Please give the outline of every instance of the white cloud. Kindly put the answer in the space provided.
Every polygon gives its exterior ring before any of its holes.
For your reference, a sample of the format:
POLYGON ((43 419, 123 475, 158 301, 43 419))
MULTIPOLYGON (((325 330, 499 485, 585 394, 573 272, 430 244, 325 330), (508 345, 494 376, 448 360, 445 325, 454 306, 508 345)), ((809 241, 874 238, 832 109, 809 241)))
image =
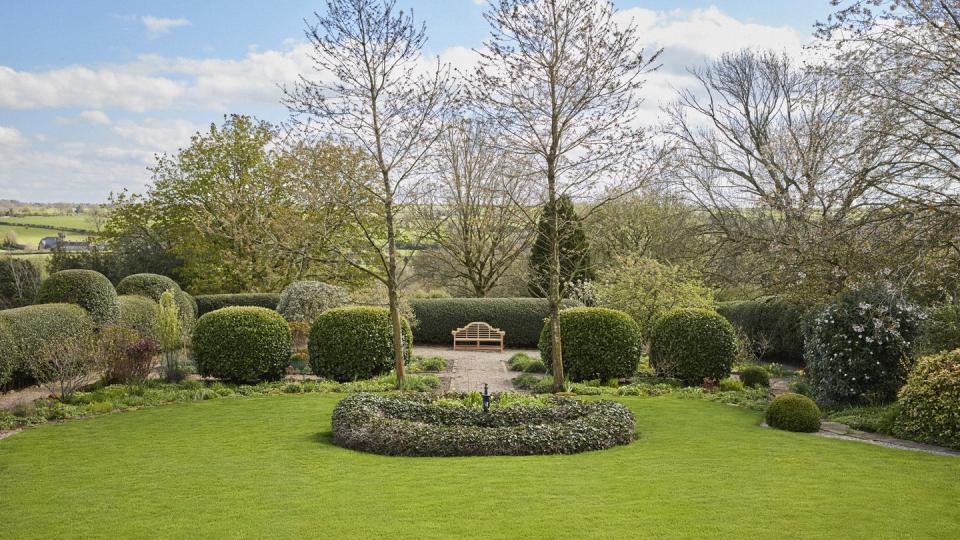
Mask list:
POLYGON ((113 132, 129 144, 137 147, 139 151, 146 152, 150 155, 156 153, 171 152, 188 144, 190 137, 200 128, 195 123, 182 119, 169 120, 152 118, 147 118, 139 122, 135 122, 127 120, 118 122, 113 126, 113 132))
POLYGON ((76 124, 80 123, 100 125, 109 125, 112 121, 105 112, 98 110, 85 110, 74 116, 63 116, 57 117, 57 121, 62 124, 76 124))
POLYGON ((184 18, 168 18, 149 16, 144 16, 139 19, 151 37, 157 37, 167 33, 174 28, 192 25, 190 21, 184 18))
POLYGON ((10 147, 19 146, 24 143, 24 139, 19 130, 13 127, 0 126, 0 147, 10 147))

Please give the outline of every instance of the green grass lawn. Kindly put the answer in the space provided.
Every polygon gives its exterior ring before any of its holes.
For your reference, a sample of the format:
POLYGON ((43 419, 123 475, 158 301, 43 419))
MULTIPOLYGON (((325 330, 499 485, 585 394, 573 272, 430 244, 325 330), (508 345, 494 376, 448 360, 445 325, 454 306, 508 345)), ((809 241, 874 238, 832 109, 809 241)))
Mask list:
POLYGON ((391 458, 343 450, 330 443, 330 414, 339 396, 312 394, 219 400, 170 406, 34 428, 0 442, 0 535, 4 537, 320 537, 324 538, 579 537, 960 538, 960 460, 760 428, 760 414, 726 405, 671 397, 621 399, 636 413, 641 439, 624 448, 570 456, 459 458, 391 458))

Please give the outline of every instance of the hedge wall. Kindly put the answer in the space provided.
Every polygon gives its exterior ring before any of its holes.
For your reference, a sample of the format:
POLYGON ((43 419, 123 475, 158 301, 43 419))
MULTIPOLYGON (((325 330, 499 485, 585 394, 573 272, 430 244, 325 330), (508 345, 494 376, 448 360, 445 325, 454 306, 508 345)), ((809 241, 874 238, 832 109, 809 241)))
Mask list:
MULTIPOLYGON (((417 321, 414 331, 414 342, 421 344, 452 344, 451 331, 475 321, 482 321, 505 331, 505 347, 537 347, 545 319, 549 316, 547 300, 536 298, 450 298, 448 299, 411 299, 410 303, 417 321)), ((570 300, 565 300, 562 304, 563 308, 576 307, 583 304, 570 300)))
POLYGON ((768 296, 749 301, 718 302, 715 310, 729 320, 733 325, 741 330, 753 341, 766 341, 769 348, 762 359, 766 361, 774 361, 795 365, 803 365, 804 342, 802 332, 802 321, 807 307, 776 296, 768 296))
POLYGON ((220 294, 200 295, 194 296, 197 306, 197 315, 198 317, 210 312, 226 307, 244 306, 253 307, 261 307, 273 310, 277 310, 276 309, 280 300, 280 293, 242 293, 238 294, 220 294))
POLYGON ((6 330, 0 334, 0 354, 6 367, 0 367, 0 371, 4 371, 18 379, 29 379, 27 362, 30 357, 49 343, 75 336, 91 335, 94 331, 94 323, 89 313, 79 305, 60 303, 58 304, 42 304, 0 311, 0 322, 6 330))

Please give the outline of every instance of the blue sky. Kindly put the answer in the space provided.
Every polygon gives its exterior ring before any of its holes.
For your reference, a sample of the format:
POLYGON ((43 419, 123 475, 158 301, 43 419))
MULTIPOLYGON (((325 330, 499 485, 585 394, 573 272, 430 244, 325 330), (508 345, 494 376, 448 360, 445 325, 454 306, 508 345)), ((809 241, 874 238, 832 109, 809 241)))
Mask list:
MULTIPOLYGON (((323 3, 287 0, 259 1, 167 1, 161 2, 48 0, 40 2, 5 2, 0 19, 0 198, 47 202, 60 201, 97 202, 121 188, 142 191, 150 176, 146 169, 156 152, 172 151, 188 142, 190 134, 228 113, 254 114, 278 122, 287 114, 278 103, 278 84, 288 82, 307 67, 303 42, 304 22, 323 3)), ((664 69, 649 82, 649 121, 654 122, 658 105, 670 99, 673 89, 689 82, 683 70, 723 52, 747 46, 781 49, 796 54, 809 37, 814 23, 830 14, 829 0, 757 1, 655 0, 614 2, 619 9, 637 22, 648 47, 665 46, 664 69)), ((459 66, 470 62, 470 48, 481 46, 487 34, 482 0, 397 0, 428 24, 429 52, 459 66)))

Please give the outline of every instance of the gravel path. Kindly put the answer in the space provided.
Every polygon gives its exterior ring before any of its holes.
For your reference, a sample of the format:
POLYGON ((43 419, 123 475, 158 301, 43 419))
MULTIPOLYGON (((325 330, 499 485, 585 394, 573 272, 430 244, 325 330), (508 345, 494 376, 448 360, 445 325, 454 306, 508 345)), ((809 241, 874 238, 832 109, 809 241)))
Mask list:
POLYGON ((534 350, 506 349, 502 352, 494 351, 476 351, 454 350, 450 347, 440 346, 414 346, 414 353, 419 356, 440 356, 448 361, 448 371, 438 374, 445 383, 444 390, 460 392, 483 391, 484 383, 489 384, 489 392, 513 391, 512 378, 517 375, 507 370, 506 361, 516 352, 524 352, 533 357, 539 357, 539 353, 534 350))

